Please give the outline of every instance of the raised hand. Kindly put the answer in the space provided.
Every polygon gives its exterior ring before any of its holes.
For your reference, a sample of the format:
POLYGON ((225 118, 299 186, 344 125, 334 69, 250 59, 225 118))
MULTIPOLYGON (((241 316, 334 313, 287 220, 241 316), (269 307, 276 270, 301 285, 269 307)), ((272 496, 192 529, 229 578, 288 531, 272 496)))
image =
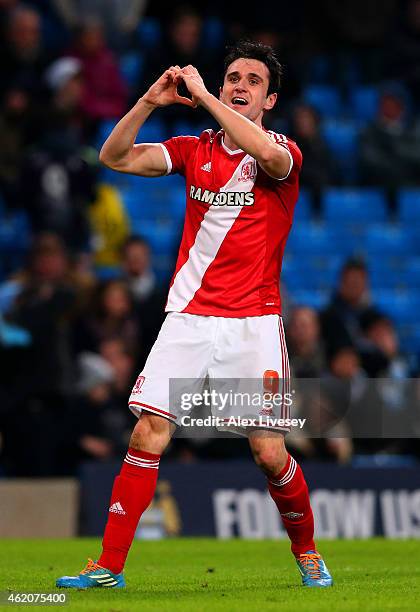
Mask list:
POLYGON ((193 102, 195 106, 201 102, 204 97, 208 94, 208 90, 206 88, 202 78, 197 69, 193 65, 188 65, 181 70, 177 71, 177 79, 182 79, 186 86, 192 97, 193 102))
POLYGON ((195 107, 196 103, 186 97, 179 95, 177 89, 180 79, 181 70, 179 66, 172 66, 161 75, 161 76, 149 89, 142 98, 143 101, 155 107, 162 107, 177 103, 186 105, 191 107, 195 107))

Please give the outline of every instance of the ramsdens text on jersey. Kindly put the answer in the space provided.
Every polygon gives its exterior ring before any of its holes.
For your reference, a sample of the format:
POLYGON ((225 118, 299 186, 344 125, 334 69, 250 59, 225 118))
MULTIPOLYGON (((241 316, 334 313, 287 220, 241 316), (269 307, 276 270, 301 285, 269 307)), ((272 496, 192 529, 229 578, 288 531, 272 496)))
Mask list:
POLYGON ((189 194, 192 199, 202 201, 211 205, 220 206, 249 206, 254 204, 254 192, 214 192, 191 185, 189 194))

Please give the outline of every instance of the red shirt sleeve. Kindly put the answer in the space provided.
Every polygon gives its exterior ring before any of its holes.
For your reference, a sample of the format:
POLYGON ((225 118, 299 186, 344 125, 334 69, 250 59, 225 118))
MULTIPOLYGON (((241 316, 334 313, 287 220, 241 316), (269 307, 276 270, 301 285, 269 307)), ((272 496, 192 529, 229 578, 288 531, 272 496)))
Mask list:
POLYGON ((268 132, 271 139, 277 144, 281 146, 287 150, 289 154, 291 159, 291 163, 289 172, 287 176, 281 179, 275 179, 278 180, 283 181, 287 179, 292 175, 299 174, 301 169, 302 163, 302 154, 297 144, 286 136, 282 134, 274 133, 276 132, 268 132))
POLYGON ((186 175, 186 167, 187 163, 194 155, 199 142, 199 138, 192 136, 177 136, 161 143, 164 149, 166 159, 168 167, 168 174, 178 173, 182 175, 186 175))

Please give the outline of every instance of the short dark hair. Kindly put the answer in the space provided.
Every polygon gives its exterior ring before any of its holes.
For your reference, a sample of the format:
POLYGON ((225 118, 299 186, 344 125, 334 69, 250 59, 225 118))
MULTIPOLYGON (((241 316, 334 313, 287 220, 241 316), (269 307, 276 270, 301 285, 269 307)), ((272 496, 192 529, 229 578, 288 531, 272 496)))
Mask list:
POLYGON ((227 54, 224 60, 224 75, 225 77, 229 65, 240 58, 253 59, 260 61, 266 65, 270 74, 270 80, 267 94, 275 93, 280 89, 281 83, 281 77, 283 73, 283 68, 276 56, 272 47, 259 42, 247 40, 241 40, 236 45, 227 48, 227 54))
POLYGON ((367 274, 368 270, 365 262, 362 258, 352 257, 345 262, 341 270, 341 277, 343 277, 347 272, 356 270, 367 274))

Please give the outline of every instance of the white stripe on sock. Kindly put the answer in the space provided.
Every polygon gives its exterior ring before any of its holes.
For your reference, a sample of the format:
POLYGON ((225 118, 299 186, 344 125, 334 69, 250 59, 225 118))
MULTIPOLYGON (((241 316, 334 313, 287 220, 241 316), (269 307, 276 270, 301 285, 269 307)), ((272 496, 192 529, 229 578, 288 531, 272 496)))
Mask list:
POLYGON ((149 469, 155 470, 159 469, 159 463, 158 463, 155 465, 150 465, 146 463, 138 463, 129 459, 128 460, 127 457, 124 460, 125 462, 131 464, 129 465, 134 465, 138 467, 151 468, 149 469))

